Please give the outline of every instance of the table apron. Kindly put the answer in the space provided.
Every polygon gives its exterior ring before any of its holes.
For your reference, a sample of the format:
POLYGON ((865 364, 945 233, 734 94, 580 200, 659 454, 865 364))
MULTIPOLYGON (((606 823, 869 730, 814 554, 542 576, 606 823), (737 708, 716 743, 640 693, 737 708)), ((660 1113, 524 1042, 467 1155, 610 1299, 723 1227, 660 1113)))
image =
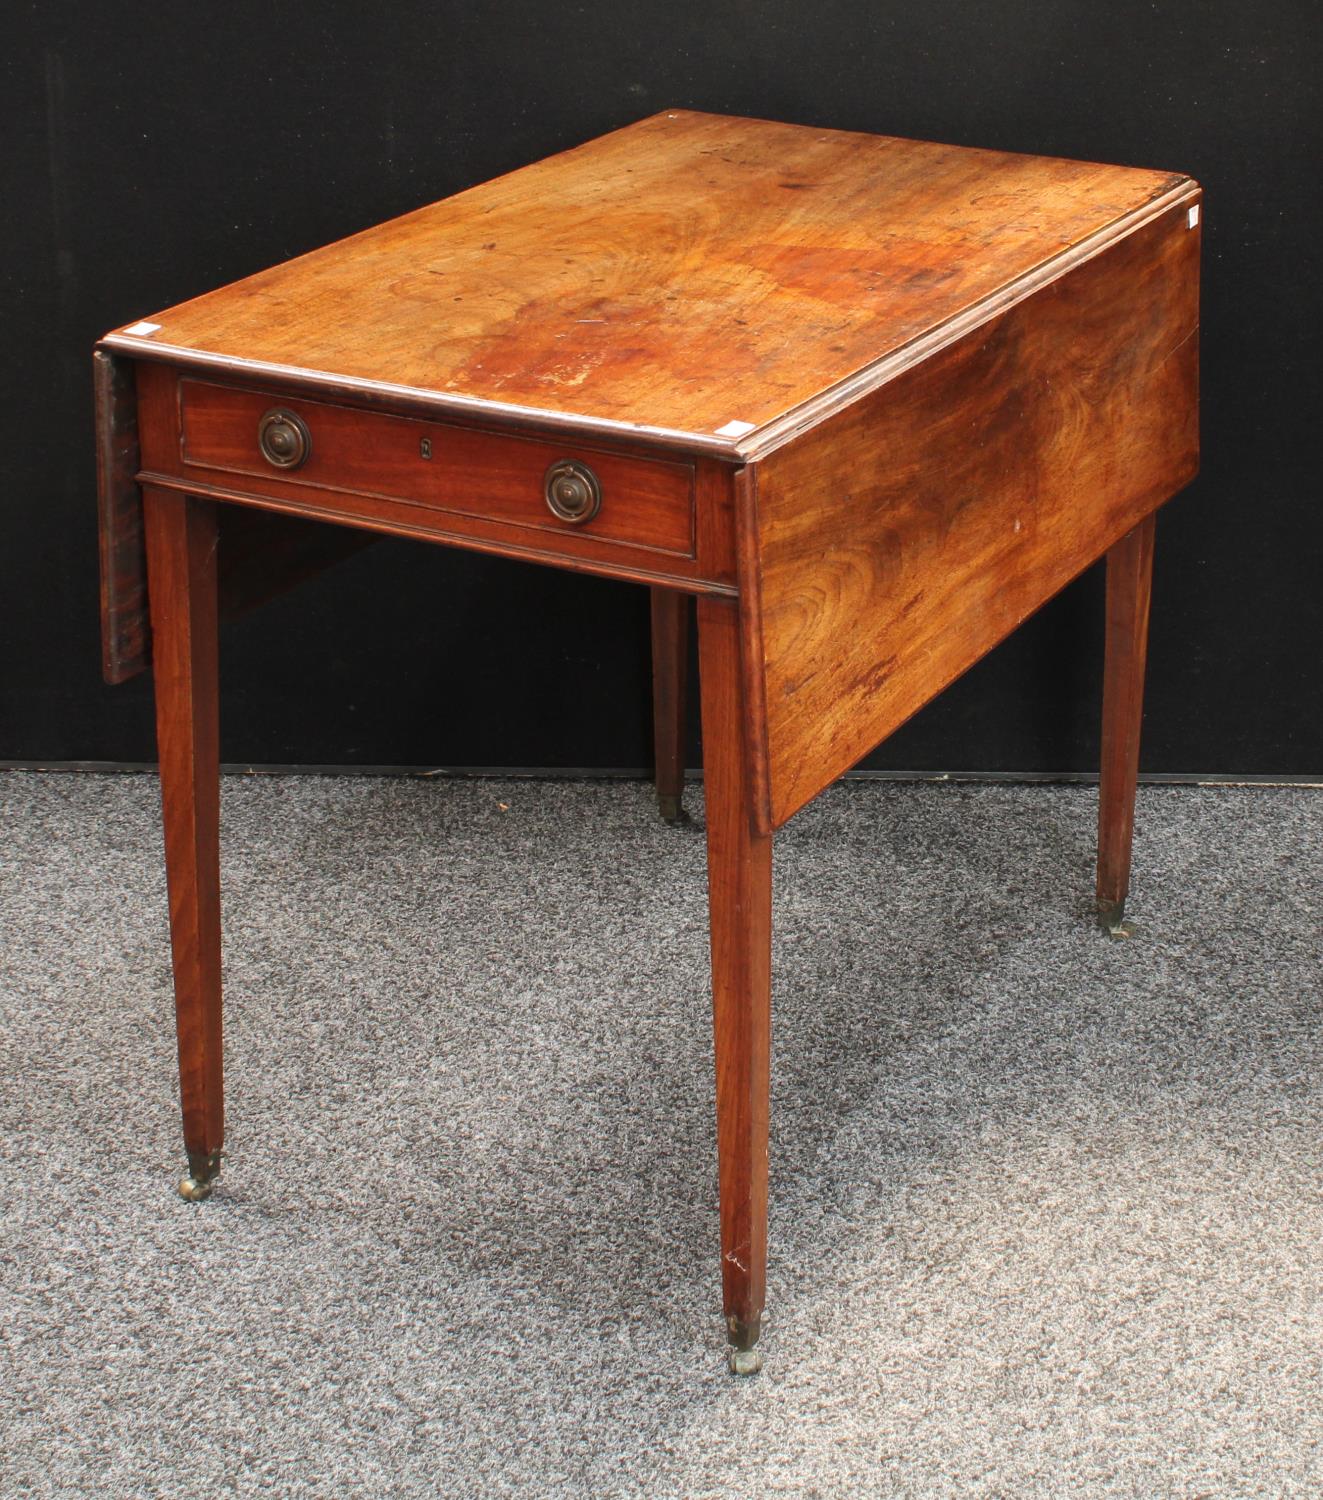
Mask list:
POLYGON ((625 581, 668 586, 690 593, 733 598, 739 593, 734 582, 694 576, 693 572, 667 568, 665 554, 658 554, 658 566, 654 567, 597 556, 584 556, 511 538, 495 523, 481 522, 459 529, 469 518, 395 502, 373 499, 381 513, 368 515, 351 512, 339 505, 289 496, 279 497, 254 494, 175 475, 142 470, 136 475, 136 483, 233 505, 423 541, 625 581))

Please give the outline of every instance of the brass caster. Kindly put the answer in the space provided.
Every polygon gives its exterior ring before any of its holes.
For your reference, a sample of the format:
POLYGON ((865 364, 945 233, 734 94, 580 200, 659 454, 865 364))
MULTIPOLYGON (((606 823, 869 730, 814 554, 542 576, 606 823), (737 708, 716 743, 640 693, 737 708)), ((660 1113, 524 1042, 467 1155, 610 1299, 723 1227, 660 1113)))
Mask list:
POLYGON ((211 1195, 220 1170, 221 1151, 217 1150, 209 1154, 189 1153, 189 1174, 182 1178, 179 1184, 179 1194, 186 1200, 192 1202, 202 1202, 211 1195))
POLYGON ((728 1351, 728 1367, 732 1373, 741 1376, 750 1376, 759 1373, 763 1366, 762 1351, 756 1347, 761 1328, 761 1315, 755 1313, 751 1319, 745 1320, 734 1314, 728 1314, 726 1319, 729 1344, 728 1351))
POLYGON ((1134 923, 1124 920, 1124 902, 1099 899, 1097 903, 1097 918, 1100 929, 1108 936, 1114 939, 1128 939, 1135 935, 1136 929, 1134 923))
POLYGON ((659 794, 658 799, 660 816, 664 822, 671 826, 679 826, 689 822, 689 817, 682 804, 682 794, 659 794))

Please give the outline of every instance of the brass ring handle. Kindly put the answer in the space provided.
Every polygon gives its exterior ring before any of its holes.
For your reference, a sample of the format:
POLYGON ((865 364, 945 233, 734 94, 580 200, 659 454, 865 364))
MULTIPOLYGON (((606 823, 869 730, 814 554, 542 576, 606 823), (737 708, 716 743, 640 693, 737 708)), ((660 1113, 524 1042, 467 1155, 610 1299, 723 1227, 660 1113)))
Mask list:
POLYGON ((572 524, 584 524, 597 514, 601 504, 601 488, 596 475, 587 465, 574 460, 564 459, 551 464, 544 477, 544 495, 549 508, 558 518, 572 524))
POLYGON ((263 456, 276 467, 287 469, 298 468, 308 459, 311 449, 311 436, 307 426, 298 415, 286 409, 274 408, 265 413, 260 420, 258 430, 258 443, 263 456))

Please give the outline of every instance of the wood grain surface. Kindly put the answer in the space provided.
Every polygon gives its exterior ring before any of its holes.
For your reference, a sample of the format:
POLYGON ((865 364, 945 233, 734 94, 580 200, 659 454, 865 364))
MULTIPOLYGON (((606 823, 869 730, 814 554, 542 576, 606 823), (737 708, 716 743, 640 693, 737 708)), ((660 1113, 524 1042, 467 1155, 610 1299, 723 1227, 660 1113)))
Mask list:
POLYGON ((428 421, 291 398, 279 392, 241 389, 184 379, 179 384, 181 451, 184 467, 397 499, 431 508, 490 518, 558 535, 571 532, 688 557, 694 556, 693 465, 672 459, 638 458, 607 450, 428 421), (598 477, 603 494, 599 513, 581 526, 561 520, 547 507, 543 478, 552 461, 569 457, 586 463, 598 477), (258 445, 258 421, 272 408, 292 411, 304 421, 311 437, 311 455, 298 469, 280 470, 265 459, 258 445))
POLYGON ((743 695, 738 608, 734 601, 704 598, 697 603, 703 736, 715 1060, 723 1295, 728 1338, 734 1349, 751 1349, 758 1337, 764 1301, 767 1251, 772 839, 757 829, 745 731, 748 709, 743 695))
POLYGON ((147 337, 117 331, 108 341, 122 351, 197 367, 268 372, 348 390, 422 394, 445 409, 521 416, 681 441, 687 448, 751 456, 774 427, 800 411, 823 417, 875 365, 1046 268, 1062 269, 1191 184, 1173 174, 674 110, 665 112, 158 314, 147 337))
POLYGON ((1108 551, 1106 567, 1106 630, 1099 797, 1099 845, 1096 892, 1099 917, 1110 930, 1121 924, 1129 886, 1142 714, 1156 519, 1151 514, 1108 551))
POLYGON ((650 591, 651 638, 653 669, 653 725, 655 782, 661 816, 668 822, 677 822, 682 815, 685 767, 688 655, 690 602, 688 596, 672 589, 653 587, 650 591))
POLYGON ((1183 207, 1164 215, 754 466, 756 540, 747 549, 759 571, 757 599, 744 590, 746 605, 759 613, 746 632, 763 657, 770 825, 775 827, 840 775, 1194 475, 1197 467, 1198 234, 1183 207))
POLYGON ((104 349, 94 351, 94 388, 96 423, 102 665, 104 679, 111 684, 121 684, 146 668, 150 660, 144 529, 141 497, 137 479, 139 459, 135 362, 104 349))
POLYGON ((190 1158, 207 1158, 223 1146, 223 1092, 219 838, 219 785, 216 507, 210 503, 149 488, 144 496, 153 637, 156 710, 184 1136, 190 1158))
MULTIPOLYGON (((371 486, 370 470, 359 462, 353 443, 342 439, 339 450, 349 468, 319 462, 318 438, 327 408, 300 403, 296 396, 282 402, 309 415, 314 427, 314 456, 303 468, 281 472, 258 458, 265 474, 249 463, 250 454, 232 463, 242 444, 256 451, 256 410, 282 403, 278 390, 235 391, 249 400, 241 427, 198 456, 215 457, 230 468, 187 462, 182 451, 177 370, 144 361, 137 370, 140 483, 397 536, 416 538, 648 584, 667 582, 694 592, 735 593, 729 464, 709 457, 679 461, 640 456, 635 447, 538 442, 527 435, 402 422, 409 441, 381 443, 380 485, 400 484, 404 463, 436 473, 414 500, 342 487, 346 473, 371 486), (601 516, 585 526, 559 522, 546 507, 541 484, 545 459, 581 456, 599 473, 605 489, 601 516), (417 433, 441 433, 432 462, 420 461, 417 433), (666 529, 677 543, 684 528, 683 551, 652 545, 666 529), (466 474, 460 455, 477 455, 481 461, 475 475, 466 474)), ((345 408, 352 425, 363 419, 365 435, 397 420, 388 414, 345 408)))

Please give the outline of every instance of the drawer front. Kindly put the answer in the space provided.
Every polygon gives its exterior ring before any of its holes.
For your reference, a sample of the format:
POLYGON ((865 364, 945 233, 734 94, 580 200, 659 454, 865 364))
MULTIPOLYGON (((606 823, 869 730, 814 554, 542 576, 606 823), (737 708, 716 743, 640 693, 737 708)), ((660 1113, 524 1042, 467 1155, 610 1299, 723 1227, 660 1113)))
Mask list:
POLYGON ((185 379, 178 382, 180 455, 185 466, 345 494, 378 497, 441 512, 504 523, 541 534, 572 535, 687 558, 695 556, 694 473, 689 463, 636 458, 601 450, 489 432, 185 379), (562 510, 573 513, 596 483, 596 510, 578 521, 553 512, 546 493, 548 470, 567 461, 581 467, 578 482, 561 493, 562 510), (267 428, 269 458, 262 445, 263 423, 267 428))

